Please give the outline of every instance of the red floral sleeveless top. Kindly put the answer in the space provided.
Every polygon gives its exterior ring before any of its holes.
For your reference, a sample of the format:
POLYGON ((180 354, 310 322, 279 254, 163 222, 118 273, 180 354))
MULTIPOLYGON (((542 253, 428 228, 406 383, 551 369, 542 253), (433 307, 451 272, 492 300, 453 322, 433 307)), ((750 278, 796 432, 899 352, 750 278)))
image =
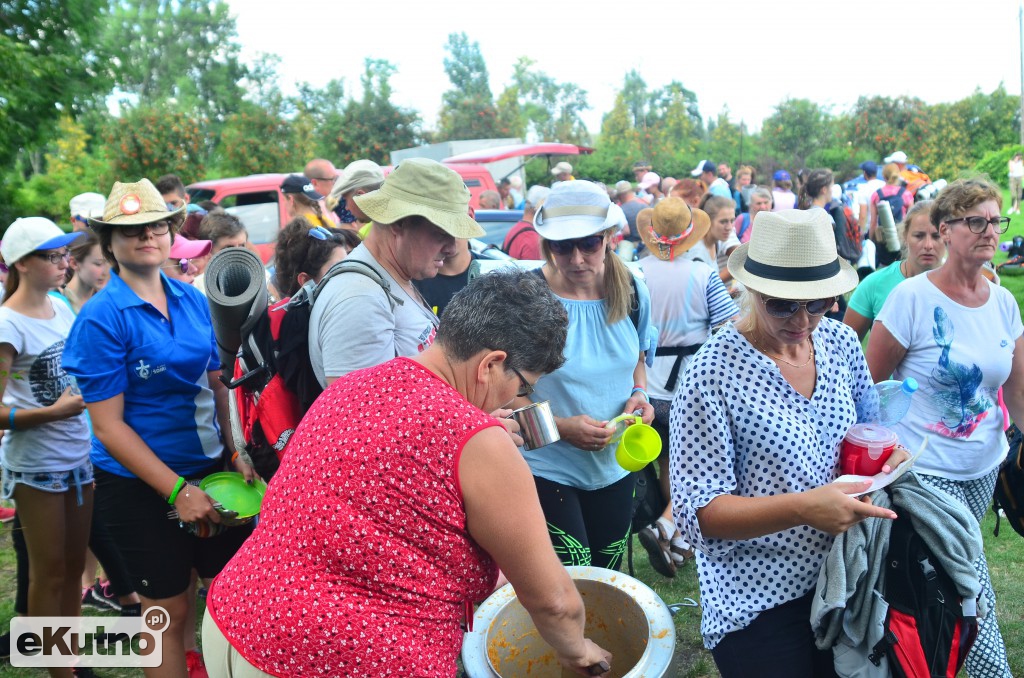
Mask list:
POLYGON ((257 529, 216 579, 208 596, 208 612, 234 648, 257 669, 278 676, 455 676, 465 602, 484 599, 496 583, 497 569, 491 558, 469 537, 456 468, 466 440, 484 428, 501 425, 424 367, 403 357, 339 379, 322 394, 302 421, 269 488, 257 529))

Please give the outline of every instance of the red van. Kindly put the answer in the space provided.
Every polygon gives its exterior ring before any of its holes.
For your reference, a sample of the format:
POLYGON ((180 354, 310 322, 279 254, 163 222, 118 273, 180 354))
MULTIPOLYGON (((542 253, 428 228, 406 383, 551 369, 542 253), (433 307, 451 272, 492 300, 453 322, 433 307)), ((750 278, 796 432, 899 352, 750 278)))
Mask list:
MULTIPOLYGON (((189 185, 187 189, 192 203, 211 200, 239 218, 248 230, 250 240, 259 252, 264 262, 268 262, 272 256, 277 233, 288 220, 279 186, 287 174, 269 173, 197 182, 189 185)), ((541 143, 505 146, 448 158, 442 162, 461 176, 472 194, 470 204, 475 210, 479 205, 479 195, 486 190, 497 190, 495 180, 484 163, 512 157, 543 155, 575 155, 592 152, 593 149, 567 144, 541 143)), ((383 166, 385 176, 392 170, 391 166, 383 166)))

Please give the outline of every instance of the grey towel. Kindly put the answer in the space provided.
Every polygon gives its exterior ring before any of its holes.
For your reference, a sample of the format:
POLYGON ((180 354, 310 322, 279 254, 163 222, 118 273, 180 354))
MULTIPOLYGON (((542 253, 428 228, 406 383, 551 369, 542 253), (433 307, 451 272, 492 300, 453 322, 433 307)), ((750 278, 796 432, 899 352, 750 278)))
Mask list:
MULTIPOLYGON (((863 649, 866 655, 882 637, 885 602, 880 594, 884 557, 891 529, 891 521, 869 518, 837 537, 820 573, 811 612, 811 622, 819 649, 830 648, 841 640, 846 645, 863 649)), ((973 563, 981 555, 983 547, 978 523, 965 506, 948 494, 922 482, 916 473, 908 472, 891 485, 892 501, 885 490, 876 491, 871 497, 874 504, 909 516, 916 531, 950 576, 963 598, 978 598, 979 616, 985 615, 984 600, 979 598, 981 587, 973 563)))

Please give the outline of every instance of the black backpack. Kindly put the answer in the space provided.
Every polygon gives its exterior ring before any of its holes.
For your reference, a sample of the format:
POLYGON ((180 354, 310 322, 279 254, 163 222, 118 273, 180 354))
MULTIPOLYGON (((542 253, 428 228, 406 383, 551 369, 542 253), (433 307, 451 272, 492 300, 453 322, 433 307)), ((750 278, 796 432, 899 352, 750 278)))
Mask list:
POLYGON ((998 537, 1002 514, 1006 517, 1011 526, 1019 535, 1024 536, 1024 435, 1015 423, 1006 432, 1009 445, 1009 453, 1000 468, 994 491, 993 510, 996 514, 996 523, 993 534, 998 537))
POLYGON ((279 302, 247 320, 241 327, 242 340, 234 368, 233 379, 228 381, 232 434, 237 450, 250 459, 259 476, 269 481, 276 471, 299 421, 323 390, 313 370, 308 349, 309 320, 316 300, 331 279, 344 272, 358 273, 376 282, 388 297, 392 309, 404 302, 393 294, 388 283, 375 268, 362 261, 346 259, 333 265, 317 285, 303 287, 292 297, 279 302))
POLYGON ((884 625, 885 634, 872 650, 869 660, 878 667, 883 656, 887 657, 890 674, 898 678, 955 678, 976 638, 978 630, 976 600, 963 601, 953 581, 914 529, 911 518, 901 512, 892 525, 885 561, 883 595, 889 607, 884 625))
POLYGON ((875 192, 881 202, 883 200, 890 204, 894 222, 898 224, 903 219, 906 209, 903 199, 905 189, 902 185, 896 194, 888 196, 883 195, 883 189, 879 189, 875 192))

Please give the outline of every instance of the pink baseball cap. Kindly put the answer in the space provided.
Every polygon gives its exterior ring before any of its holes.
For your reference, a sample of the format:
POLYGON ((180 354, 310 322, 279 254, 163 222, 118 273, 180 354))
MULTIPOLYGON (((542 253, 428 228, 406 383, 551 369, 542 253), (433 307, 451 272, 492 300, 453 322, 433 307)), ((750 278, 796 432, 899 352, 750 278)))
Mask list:
POLYGON ((208 240, 190 240, 179 235, 175 238, 170 250, 169 258, 174 259, 189 259, 204 256, 210 252, 212 248, 212 241, 208 240))

